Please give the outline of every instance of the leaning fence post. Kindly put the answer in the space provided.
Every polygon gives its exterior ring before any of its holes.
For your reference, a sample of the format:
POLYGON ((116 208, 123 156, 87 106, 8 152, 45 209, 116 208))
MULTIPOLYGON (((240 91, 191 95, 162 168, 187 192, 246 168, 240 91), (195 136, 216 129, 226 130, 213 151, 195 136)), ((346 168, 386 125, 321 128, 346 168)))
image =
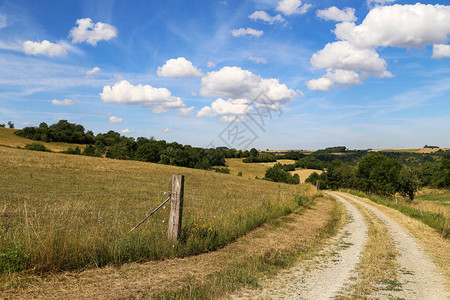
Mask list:
POLYGON ((183 198, 184 196, 184 175, 172 175, 172 185, 170 213, 169 217, 168 226, 168 239, 172 241, 177 241, 180 236, 182 223, 183 198))

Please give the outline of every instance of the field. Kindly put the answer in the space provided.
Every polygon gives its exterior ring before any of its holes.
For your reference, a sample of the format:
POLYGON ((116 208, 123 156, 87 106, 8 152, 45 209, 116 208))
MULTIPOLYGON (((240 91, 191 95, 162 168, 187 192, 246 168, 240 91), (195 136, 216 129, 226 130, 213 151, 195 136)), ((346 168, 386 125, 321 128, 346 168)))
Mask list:
POLYGON ((449 149, 450 148, 392 148, 388 149, 376 149, 368 151, 370 152, 400 152, 419 153, 433 153, 438 151, 441 150, 445 151, 449 149))
POLYGON ((82 149, 84 149, 85 145, 74 144, 66 143, 49 143, 37 141, 32 140, 15 135, 14 132, 17 131, 16 129, 0 128, 0 145, 4 145, 12 147, 19 147, 23 148, 26 144, 35 143, 40 143, 45 145, 49 149, 56 152, 67 150, 69 148, 74 148, 78 146, 82 149))
POLYGON ((321 170, 307 169, 303 169, 299 168, 294 171, 290 171, 291 175, 298 174, 300 178, 300 183, 304 183, 307 178, 313 173, 315 172, 319 174, 322 174, 323 171, 321 170))
POLYGON ((311 187, 306 185, 288 185, 200 170, 132 161, 115 160, 53 153, 30 151, 5 147, 0 147, 0 221, 2 230, 0 234, 0 271, 5 274, 25 270, 36 272, 74 270, 135 261, 138 262, 191 255, 216 249, 270 220, 289 213, 299 206, 298 195, 312 195, 311 187), (168 209, 161 209, 137 230, 129 234, 130 229, 167 197, 162 193, 170 191, 171 174, 185 174, 185 199, 182 236, 181 242, 175 246, 166 240, 168 209))

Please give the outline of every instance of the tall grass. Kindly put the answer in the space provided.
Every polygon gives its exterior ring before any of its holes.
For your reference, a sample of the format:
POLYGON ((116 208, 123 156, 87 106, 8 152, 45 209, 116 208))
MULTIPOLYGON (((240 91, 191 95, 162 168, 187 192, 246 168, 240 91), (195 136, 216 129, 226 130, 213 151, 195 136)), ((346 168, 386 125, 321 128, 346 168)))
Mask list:
POLYGON ((400 202, 395 202, 385 197, 374 195, 368 195, 364 193, 358 191, 352 190, 345 190, 348 192, 357 196, 368 198, 375 202, 397 210, 408 216, 418 220, 431 227, 434 229, 444 237, 446 238, 450 238, 450 223, 448 218, 447 218, 441 213, 432 212, 420 209, 408 204, 400 202))
POLYGON ((80 269, 100 266, 187 256, 213 250, 223 246, 264 223, 291 212, 304 203, 299 200, 300 195, 311 195, 315 193, 307 186, 280 184, 198 170, 131 161, 124 161, 29 151, 0 147, 0 259, 0 273, 16 272, 26 270, 38 273, 80 269), (186 179, 182 235, 181 242, 174 244, 166 240, 168 209, 161 209, 139 228, 130 234, 129 230, 136 224, 152 209, 165 199, 163 192, 170 190, 171 174, 184 174, 186 179))

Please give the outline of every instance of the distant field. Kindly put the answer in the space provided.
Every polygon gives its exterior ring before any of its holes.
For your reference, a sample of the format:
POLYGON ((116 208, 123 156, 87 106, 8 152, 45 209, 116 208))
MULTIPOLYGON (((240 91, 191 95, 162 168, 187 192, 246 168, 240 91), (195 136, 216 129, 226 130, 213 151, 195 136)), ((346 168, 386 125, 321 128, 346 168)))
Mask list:
MULTIPOLYGON (((242 172, 242 177, 246 178, 250 178, 254 179, 257 175, 259 178, 263 178, 267 169, 277 163, 276 162, 266 163, 246 163, 242 162, 243 158, 226 158, 226 164, 230 170, 230 174, 236 175, 240 172, 242 172)), ((293 160, 279 160, 280 163, 285 164, 291 164, 296 162, 293 160)))
POLYGON ((25 147, 26 144, 35 143, 40 143, 45 145, 49 149, 56 152, 67 150, 69 148, 74 148, 78 145, 83 150, 86 145, 63 143, 48 143, 44 142, 36 141, 18 136, 13 133, 18 130, 14 129, 0 128, 0 145, 3 145, 13 147, 25 147))
POLYGON ((435 212, 444 214, 448 218, 450 218, 450 190, 424 190, 416 197, 413 205, 427 211, 435 212))
MULTIPOLYGON (((309 185, 291 185, 234 176, 207 171, 134 161, 117 160, 43 152, 37 152, 0 146, 0 222, 2 230, 0 234, 0 273, 30 269, 40 272, 66 270, 136 261, 156 260, 171 257, 181 257, 211 250, 222 246, 267 221, 292 211, 299 206, 293 199, 296 194, 303 195, 315 193, 309 185), (132 234, 127 233, 131 228, 167 197, 162 193, 170 191, 171 174, 185 174, 185 206, 183 214, 183 227, 182 242, 175 247, 166 240, 168 212, 167 207, 158 212, 132 234)), ((246 164, 248 169, 255 164, 246 164)), ((243 173, 248 175, 248 170, 244 169, 243 173)))
POLYGON ((450 148, 393 148, 389 149, 378 149, 370 150, 370 152, 400 152, 419 153, 433 153, 438 151, 442 149, 444 151, 448 150, 450 148))
POLYGON ((313 173, 315 172, 319 174, 319 175, 322 174, 323 171, 322 170, 304 169, 297 169, 294 171, 290 171, 291 175, 298 174, 300 178, 300 183, 304 183, 307 178, 313 173))

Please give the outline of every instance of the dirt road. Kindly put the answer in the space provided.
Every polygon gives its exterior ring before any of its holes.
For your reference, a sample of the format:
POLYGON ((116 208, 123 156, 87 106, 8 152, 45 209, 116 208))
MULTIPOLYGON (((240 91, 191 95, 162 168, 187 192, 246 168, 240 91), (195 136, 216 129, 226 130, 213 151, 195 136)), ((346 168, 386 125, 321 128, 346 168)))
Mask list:
POLYGON ((357 275, 354 269, 359 261, 367 238, 367 226, 364 218, 359 211, 355 204, 362 206, 381 220, 395 244, 398 254, 397 259, 398 263, 397 278, 400 284, 398 289, 386 291, 378 291, 372 295, 367 295, 366 299, 450 299, 450 294, 446 288, 445 277, 439 273, 431 260, 424 252, 421 246, 409 232, 395 221, 373 205, 363 202, 349 194, 330 192, 329 194, 344 205, 350 217, 350 221, 338 236, 331 240, 327 248, 323 250, 319 260, 309 265, 302 264, 294 267, 274 278, 264 281, 260 289, 242 291, 237 295, 232 296, 233 299, 332 299, 336 298, 346 285, 356 280, 357 275))

